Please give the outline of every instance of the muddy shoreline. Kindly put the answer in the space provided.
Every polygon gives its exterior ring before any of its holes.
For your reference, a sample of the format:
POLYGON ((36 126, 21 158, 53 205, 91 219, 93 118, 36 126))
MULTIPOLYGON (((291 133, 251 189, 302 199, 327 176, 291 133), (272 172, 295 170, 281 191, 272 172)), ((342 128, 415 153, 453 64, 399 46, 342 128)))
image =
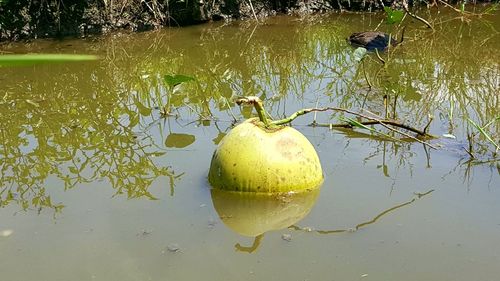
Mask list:
MULTIPOLYGON (((383 7, 381 1, 369 0, 300 0, 296 1, 284 0, 216 0, 212 1, 204 0, 189 1, 185 0, 172 1, 150 0, 92 0, 88 1, 72 0, 59 1, 55 0, 2 0, 0 4, 0 42, 40 38, 50 38, 68 36, 75 36, 79 37, 94 34, 102 34, 116 30, 142 31, 155 29, 167 26, 183 26, 203 23, 213 21, 257 18, 259 19, 280 14, 287 14, 301 16, 332 11, 362 11, 367 12, 379 10, 383 7)), ((388 6, 400 6, 403 1, 386 1, 383 5, 388 6)), ((457 1, 451 0, 450 4, 457 1)))

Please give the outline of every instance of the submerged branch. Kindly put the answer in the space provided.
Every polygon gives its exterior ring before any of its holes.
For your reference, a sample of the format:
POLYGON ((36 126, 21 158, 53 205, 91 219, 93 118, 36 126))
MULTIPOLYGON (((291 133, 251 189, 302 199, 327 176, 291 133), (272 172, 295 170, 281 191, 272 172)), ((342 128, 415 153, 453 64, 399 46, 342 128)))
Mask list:
MULTIPOLYGON (((365 125, 372 125, 379 124, 384 125, 389 125, 401 128, 415 133, 420 136, 429 137, 435 138, 431 135, 422 130, 417 129, 405 124, 399 122, 395 120, 385 119, 381 119, 369 116, 356 112, 347 109, 336 107, 327 107, 323 108, 311 108, 299 110, 288 117, 280 120, 272 121, 271 124, 277 125, 281 125, 292 122, 293 120, 302 115, 312 112, 335 111, 343 112, 358 116, 367 119, 371 121, 364 121, 359 123, 365 125)), ((317 126, 334 127, 341 127, 352 128, 352 125, 348 124, 344 124, 340 125, 336 124, 332 125, 330 124, 326 125, 316 124, 312 124, 317 126)))
MULTIPOLYGON (((419 142, 432 148, 437 149, 436 147, 409 134, 400 130, 396 129, 392 127, 398 127, 417 134, 418 136, 423 137, 436 138, 426 132, 429 123, 424 130, 420 130, 395 120, 393 120, 386 118, 379 118, 366 115, 346 109, 337 107, 311 108, 304 109, 297 111, 288 117, 280 120, 272 120, 268 119, 267 114, 263 106, 262 100, 255 96, 250 96, 237 99, 236 102, 238 105, 245 104, 254 106, 257 111, 260 120, 266 128, 283 125, 291 122, 298 117, 312 112, 335 111, 343 112, 357 116, 368 120, 370 121, 355 122, 362 128, 367 125, 381 125, 389 130, 419 142)), ((347 122, 344 124, 319 124, 314 121, 312 125, 314 126, 331 127, 339 127, 352 128, 354 127, 353 122, 347 122)))
MULTIPOLYGON (((379 123, 384 127, 392 131, 412 139, 418 142, 428 146, 434 149, 438 148, 434 146, 415 137, 406 133, 388 126, 387 127, 388 123, 384 122, 379 123)), ((432 117, 424 129, 420 131, 422 134, 417 133, 418 135, 423 136, 431 136, 427 133, 427 129, 431 122, 432 122, 432 117)), ((411 131, 415 129, 403 124, 400 125, 403 126, 408 127, 403 129, 405 129, 411 131)), ((376 115, 368 111, 367 112, 373 115, 376 115)), ((382 119, 379 120, 383 121, 382 119)))
POLYGON ((430 115, 429 118, 429 120, 426 126, 424 127, 423 132, 427 134, 428 130, 428 128, 429 128, 432 121, 433 121, 434 117, 430 115))
MULTIPOLYGON (((388 126, 389 125, 402 128, 416 133, 421 132, 421 131, 407 125, 391 120, 382 120, 378 121, 363 121, 358 123, 365 125, 375 125, 379 124, 388 129, 409 138, 428 146, 434 149, 438 149, 438 148, 428 143, 406 133, 388 126)), ((335 124, 331 124, 313 123, 312 126, 324 127, 335 128, 347 128, 352 129, 354 126, 350 124, 346 123, 335 124)), ((419 135, 421 136, 434 138, 435 137, 427 133, 424 135, 419 135)))

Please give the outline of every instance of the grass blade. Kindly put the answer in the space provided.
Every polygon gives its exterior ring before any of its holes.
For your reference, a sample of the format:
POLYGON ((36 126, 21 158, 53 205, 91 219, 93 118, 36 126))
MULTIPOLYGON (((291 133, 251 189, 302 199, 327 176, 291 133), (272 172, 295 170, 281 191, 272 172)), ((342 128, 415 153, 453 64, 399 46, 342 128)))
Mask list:
POLYGON ((98 58, 97 56, 89 55, 65 54, 12 54, 10 55, 0 55, 0 67, 28 66, 40 64, 55 63, 73 62, 77 62, 97 60, 98 58))
MULTIPOLYGON (((499 144, 497 144, 485 130, 473 121, 471 119, 467 118, 467 119, 482 135, 490 142, 496 147, 496 151, 498 151, 500 148, 499 144)), ((498 117, 495 119, 498 120, 498 117)))
POLYGON ((382 136, 390 139, 396 141, 401 141, 393 137, 382 132, 378 131, 373 128, 367 126, 353 119, 346 117, 341 117, 340 119, 345 122, 354 127, 365 129, 370 131, 370 132, 378 134, 382 136))

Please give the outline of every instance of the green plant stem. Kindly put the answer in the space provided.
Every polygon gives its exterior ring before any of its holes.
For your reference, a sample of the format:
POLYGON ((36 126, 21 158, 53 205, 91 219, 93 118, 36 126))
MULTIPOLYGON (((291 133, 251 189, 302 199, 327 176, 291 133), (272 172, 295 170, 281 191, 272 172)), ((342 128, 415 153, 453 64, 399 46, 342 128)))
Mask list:
POLYGON ((375 48, 375 52, 377 57, 382 63, 384 65, 386 64, 385 60, 381 57, 378 51, 379 50, 375 48))
POLYGON ((30 66, 39 64, 56 63, 77 62, 98 60, 98 57, 93 55, 86 55, 64 54, 11 54, 9 55, 0 55, 0 67, 26 66, 30 66))
POLYGON ((499 149, 500 151, 500 147, 492 138, 484 129, 485 128, 480 126, 472 120, 468 118, 467 119, 485 138, 496 147, 496 153, 499 149))
POLYGON ((369 79, 368 79, 365 67, 364 59, 364 57, 361 61, 362 64, 364 77, 368 85, 370 90, 373 88, 373 87, 369 79))
POLYGON ((265 127, 269 127, 274 124, 274 122, 270 122, 268 118, 267 117, 268 115, 263 106, 263 103, 261 99, 255 96, 248 96, 250 97, 245 97, 237 99, 236 102, 238 105, 245 104, 253 105, 256 110, 258 115, 261 122, 264 123, 265 127))

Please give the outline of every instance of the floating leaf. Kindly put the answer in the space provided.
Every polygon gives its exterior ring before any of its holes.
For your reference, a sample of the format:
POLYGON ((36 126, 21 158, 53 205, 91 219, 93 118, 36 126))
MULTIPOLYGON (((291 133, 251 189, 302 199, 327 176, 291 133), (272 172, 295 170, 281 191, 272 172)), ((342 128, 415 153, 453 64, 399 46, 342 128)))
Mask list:
POLYGON ((220 132, 217 136, 216 138, 212 139, 212 142, 217 145, 217 144, 221 143, 220 142, 226 134, 227 133, 224 133, 220 132))
POLYGON ((353 54, 354 58, 355 61, 360 62, 365 56, 368 50, 362 47, 357 47, 359 48, 356 48, 353 54))
POLYGON ((62 54, 61 54, 15 54, 11 55, 0 55, 0 67, 13 66, 27 66, 39 64, 55 63, 72 62, 77 62, 97 60, 98 58, 97 56, 89 55, 62 54))
POLYGON ((185 82, 194 81, 195 79, 194 77, 183 75, 165 75, 164 78, 165 83, 171 88, 172 88, 180 84, 185 82))
POLYGON ((401 10, 393 10, 392 8, 388 7, 384 7, 384 9, 387 15, 387 18, 386 23, 391 25, 396 23, 400 23, 402 20, 404 16, 404 12, 401 10))
POLYGON ((416 89, 411 83, 407 83, 406 86, 403 90, 403 95, 404 93, 403 100, 406 101, 420 101, 422 98, 422 94, 418 91, 416 89))
POLYGON ((134 104, 137 108, 139 112, 142 116, 147 116, 151 115, 152 109, 146 106, 142 103, 141 102, 137 97, 135 97, 133 98, 134 104))
POLYGON ((75 167, 72 166, 68 167, 68 170, 73 174, 78 174, 79 172, 77 168, 75 167))
POLYGON ((182 148, 186 147, 193 143, 195 141, 195 137, 194 135, 186 134, 181 134, 173 133, 169 135, 168 135, 166 139, 165 144, 167 147, 182 148))

